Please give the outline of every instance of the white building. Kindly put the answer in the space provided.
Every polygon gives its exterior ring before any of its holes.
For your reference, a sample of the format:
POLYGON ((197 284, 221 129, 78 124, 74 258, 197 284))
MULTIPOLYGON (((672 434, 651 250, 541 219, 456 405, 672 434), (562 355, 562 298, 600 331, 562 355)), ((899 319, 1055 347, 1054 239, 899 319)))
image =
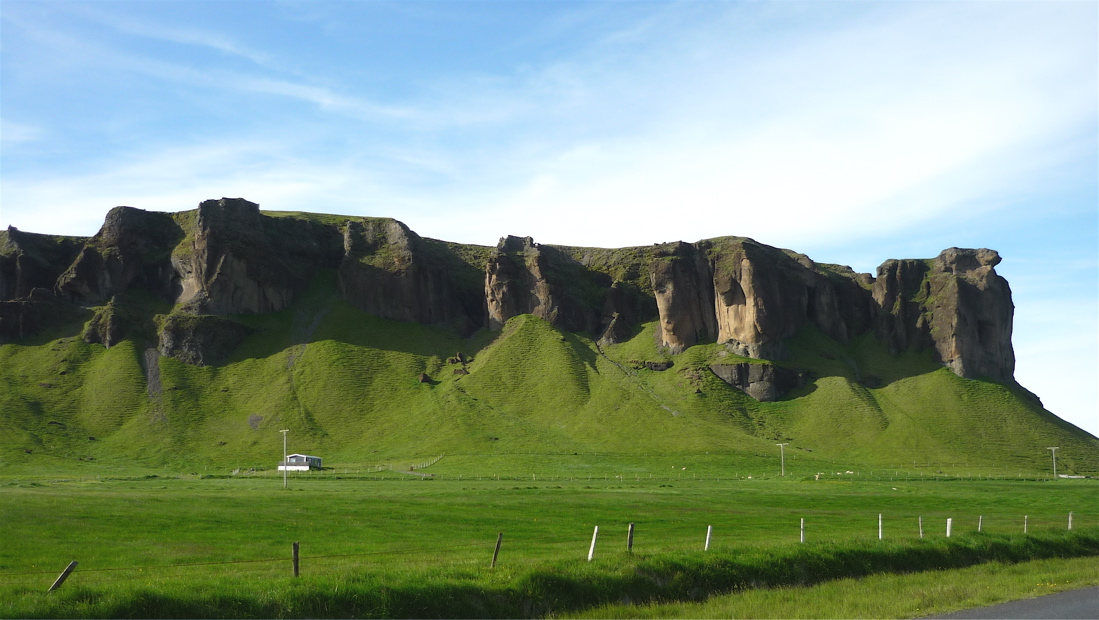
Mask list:
POLYGON ((292 454, 287 456, 287 461, 279 463, 278 471, 307 471, 311 469, 322 469, 322 461, 321 457, 298 454, 292 454))

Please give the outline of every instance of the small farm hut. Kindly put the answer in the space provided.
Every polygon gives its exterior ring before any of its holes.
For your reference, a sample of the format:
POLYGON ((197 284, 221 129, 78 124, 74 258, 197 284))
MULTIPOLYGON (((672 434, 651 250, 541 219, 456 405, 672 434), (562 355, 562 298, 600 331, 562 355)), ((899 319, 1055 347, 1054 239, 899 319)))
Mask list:
POLYGON ((311 469, 322 469, 322 461, 321 457, 299 454, 291 454, 286 457, 286 461, 279 463, 278 471, 307 471, 311 469))

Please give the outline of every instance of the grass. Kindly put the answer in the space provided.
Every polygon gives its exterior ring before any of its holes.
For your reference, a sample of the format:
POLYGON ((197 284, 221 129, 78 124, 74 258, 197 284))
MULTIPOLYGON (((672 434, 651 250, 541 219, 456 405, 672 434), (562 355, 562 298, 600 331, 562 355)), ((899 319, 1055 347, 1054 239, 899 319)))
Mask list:
POLYGON ((1080 474, 1099 474, 1099 441, 1059 420, 1006 385, 958 378, 923 355, 891 356, 869 335, 844 346, 809 328, 792 341, 790 365, 810 371, 814 380, 776 403, 758 403, 715 377, 707 365, 741 361, 718 345, 695 346, 674 357, 657 352, 650 323, 626 343, 599 348, 583 335, 562 333, 534 316, 515 316, 501 333, 482 331, 467 339, 443 329, 386 320, 359 312, 337 298, 333 273, 327 272, 294 307, 268 315, 233 318, 252 330, 224 365, 196 367, 161 357, 155 370, 161 391, 148 391, 140 346, 130 340, 108 349, 66 335, 32 345, 8 344, 0 348, 0 402, 6 414, 0 423, 10 439, 0 443, 0 464, 21 474, 60 462, 102 471, 143 466, 149 470, 213 467, 220 471, 270 467, 279 429, 290 428, 294 451, 316 453, 341 466, 364 468, 399 459, 417 462, 441 454, 475 460, 533 453, 629 455, 726 455, 728 467, 773 462, 775 442, 787 443, 787 465, 800 476, 832 471, 891 469, 908 477, 943 475, 1037 476, 1047 472, 1047 445, 1059 445, 1059 471, 1080 474), (635 361, 673 361, 668 371, 633 369, 635 361), (473 359, 464 365, 446 362, 459 350, 473 359), (877 388, 863 385, 870 368, 876 374, 877 388))
POLYGON ((1099 521, 1093 481, 1026 482, 926 481, 904 485, 872 481, 824 483, 774 480, 643 482, 580 480, 459 480, 454 476, 425 480, 391 472, 374 475, 335 474, 294 476, 287 491, 275 475, 202 480, 191 476, 60 480, 7 478, 0 503, 4 544, 0 551, 0 615, 7 617, 270 617, 370 615, 384 617, 511 617, 580 612, 623 600, 692 602, 733 590, 802 586, 836 579, 957 568, 996 562, 1012 564, 1035 558, 1099 556, 1099 521), (64 588, 48 596, 43 592, 71 558, 81 563, 64 588), (302 578, 288 579, 290 542, 302 543, 302 578), (497 570, 487 568, 497 532, 506 533, 497 570), (594 562, 584 561, 595 525, 601 528, 594 562), (636 523, 633 555, 625 553, 626 524, 636 523), (940 530, 946 515, 955 518, 955 535, 948 540, 940 530), (807 518, 808 543, 798 545, 798 519, 807 518), (885 514, 885 541, 876 540, 877 512, 885 514), (715 528, 710 552, 701 551, 707 524, 715 528), (1030 535, 1022 536, 1021 512, 1029 515, 1030 535), (1064 529, 1068 510, 1075 510, 1074 531, 1064 529), (925 539, 918 538, 916 516, 925 518, 925 539), (977 533, 977 516, 983 516, 983 532, 977 533))
POLYGON ((962 569, 929 571, 915 574, 883 574, 851 579, 840 579, 812 586, 794 586, 745 590, 713 597, 704 602, 631 605, 616 604, 589 609, 569 617, 586 618, 673 618, 911 618, 943 614, 1079 588, 1099 585, 1099 565, 1093 557, 1070 559, 1050 559, 1016 563, 992 562, 962 569))
MULTIPOLYGON (((708 366, 749 361, 714 343, 695 346, 673 356, 655 347, 655 322, 643 323, 626 343, 597 347, 590 334, 564 333, 532 315, 513 317, 501 331, 458 332, 366 315, 339 299, 335 269, 316 273, 310 289, 280 313, 220 318, 246 326, 248 333, 224 363, 199 367, 145 355, 155 336, 152 325, 174 309, 151 297, 125 294, 48 334, 0 347, 0 613, 14 617, 344 616, 737 615, 905 615, 992 599, 968 583, 999 583, 998 597, 1032 593, 1035 572, 1057 563, 1058 584, 1091 580, 1095 573, 1065 558, 1099 555, 1099 514, 1094 480, 1050 480, 1047 446, 1057 445, 1060 472, 1099 476, 1099 440, 1056 418, 1018 387, 958 378, 923 352, 894 356, 869 334, 842 344, 809 327, 790 339, 784 365, 809 372, 810 382, 774 403, 759 403, 721 381, 708 366), (109 348, 82 341, 86 321, 112 313, 134 318, 127 339, 109 348), (289 451, 321 455, 328 469, 290 477, 287 491, 273 468, 282 455, 282 429, 289 429, 289 451), (44 589, 74 556, 81 566, 61 591, 46 596, 44 589), (303 578, 287 578, 289 546, 302 542, 303 578), (944 573, 964 576, 965 586, 947 592, 926 580, 944 573), (852 598, 841 595, 855 578, 885 585, 852 598), (923 606, 914 610, 878 593, 905 589, 923 606), (499 567, 486 568, 498 532, 506 534, 499 567), (593 527, 601 527, 595 562, 584 562, 593 527), (636 524, 634 554, 623 549, 627 524, 636 524), (785 443, 785 477, 780 477, 776 443, 785 443), (707 526, 715 528, 711 551, 700 551, 707 526), (637 367, 639 362, 673 362, 665 371, 637 367), (805 519, 807 543, 797 543, 800 519, 805 519), (945 519, 953 518, 955 537, 945 539, 945 519), (885 540, 877 541, 878 514, 884 519, 885 540)), ((650 286, 644 267, 673 246, 611 250, 544 246, 547 270, 580 278, 576 260, 600 273, 573 281, 572 301, 599 312, 596 280, 618 279, 634 297, 650 286)), ((478 304, 489 248, 417 240, 428 262, 449 271, 478 304)), ((285 239, 303 244, 317 225, 342 226, 347 217, 270 212, 270 226, 299 230, 285 239)), ((72 250, 47 238, 27 238, 44 252, 72 250)), ((642 294, 634 311, 651 318, 656 310, 642 294)), ((828 277, 852 277, 838 267, 822 266, 828 277)), ((187 231, 191 213, 172 216, 187 231)), ((369 260, 392 259, 382 247, 369 260)))

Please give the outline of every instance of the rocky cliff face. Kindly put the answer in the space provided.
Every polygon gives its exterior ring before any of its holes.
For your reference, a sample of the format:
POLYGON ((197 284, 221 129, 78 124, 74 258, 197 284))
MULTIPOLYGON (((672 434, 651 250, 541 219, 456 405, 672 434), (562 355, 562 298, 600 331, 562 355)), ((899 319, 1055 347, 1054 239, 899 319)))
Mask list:
POLYGON ((486 326, 490 329, 499 329, 509 318, 522 314, 532 314, 568 331, 591 331, 595 329, 595 314, 593 309, 586 307, 566 292, 570 283, 563 278, 554 280, 551 276, 556 267, 558 271, 567 264, 575 268, 579 267, 565 255, 551 248, 543 248, 530 237, 522 238, 508 236, 501 239, 485 265, 484 293, 486 316, 486 326))
POLYGON ((744 392, 756 400, 762 402, 774 402, 790 391, 805 384, 807 378, 806 373, 770 364, 750 363, 739 363, 737 364, 715 364, 710 366, 711 371, 728 384, 744 392))
POLYGON ((950 248, 941 253, 931 265, 930 295, 927 301, 931 316, 930 334, 938 359, 960 376, 968 378, 988 377, 998 381, 1010 381, 1013 377, 1015 362, 1011 339, 1014 306, 1007 281, 996 273, 994 267, 1002 260, 997 252, 986 249, 966 249, 950 248))
POLYGON ((710 267, 705 257, 694 245, 681 242, 658 248, 650 265, 650 282, 656 299, 659 316, 658 343, 674 353, 678 353, 695 344, 711 340, 716 332, 710 267))
POLYGON ((427 242, 396 220, 377 219, 365 221, 349 221, 344 225, 343 238, 344 254, 339 266, 339 286, 344 298, 361 310, 394 320, 418 322, 431 325, 449 325, 464 333, 470 333, 483 322, 479 292, 464 284, 461 272, 473 269, 457 261, 448 261, 427 242))
POLYGON ((257 204, 241 199, 224 199, 203 201, 199 206, 193 227, 182 247, 172 254, 171 263, 178 282, 175 302, 190 312, 220 315, 265 313, 284 309, 306 285, 315 269, 332 265, 338 255, 333 251, 338 243, 335 231, 317 230, 307 221, 291 224, 261 215, 257 204))
MULTIPOLYGON (((109 346, 133 333, 133 321, 154 326, 154 319, 117 302, 118 294, 138 288, 174 309, 155 323, 159 351, 191 363, 212 363, 228 354, 223 347, 244 337, 231 315, 272 312, 288 307, 320 270, 335 270, 341 296, 361 310, 394 320, 449 326, 466 335, 479 327, 498 329, 513 315, 532 313, 567 331, 585 332, 605 346, 631 338, 645 321, 658 321, 657 344, 674 354, 698 343, 717 342, 738 355, 777 361, 785 356, 784 342, 808 325, 840 342, 871 331, 894 352, 929 349, 959 376, 1013 381, 1014 359, 1010 341, 1013 310, 1009 286, 994 270, 1000 259, 996 251, 950 248, 931 260, 886 260, 873 278, 841 266, 819 264, 800 254, 733 237, 614 250, 539 245, 530 238, 504 237, 494 249, 422 238, 392 219, 294 215, 268 216, 246 199, 203 201, 195 211, 164 215, 121 206, 111 211, 98 235, 88 239, 47 237, 10 230, 0 233, 0 339, 19 339, 90 306, 97 308, 84 330, 84 339, 109 346)), ((750 394, 768 399, 791 383, 778 366, 766 365, 713 371, 750 394), (753 376, 768 367, 772 377, 753 376)))
POLYGON ((54 288, 57 294, 79 305, 96 305, 133 286, 148 290, 160 297, 170 297, 173 278, 170 259, 171 251, 183 236, 183 232, 169 214, 145 211, 129 207, 116 207, 110 211, 100 231, 86 243, 70 266, 59 277, 54 288))
POLYGON ((52 291, 60 276, 74 260, 86 242, 87 238, 61 237, 22 232, 12 226, 5 231, 0 231, 0 302, 28 298, 34 289, 52 291))

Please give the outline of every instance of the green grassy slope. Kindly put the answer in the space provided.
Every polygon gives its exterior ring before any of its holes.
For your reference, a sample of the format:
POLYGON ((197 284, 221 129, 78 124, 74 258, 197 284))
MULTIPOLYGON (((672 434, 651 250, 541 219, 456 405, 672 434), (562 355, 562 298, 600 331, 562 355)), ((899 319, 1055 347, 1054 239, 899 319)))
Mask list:
POLYGON ((785 442, 789 465, 805 473, 858 465, 913 468, 930 473, 971 469, 1010 475, 1047 471, 1047 446, 1057 445, 1061 472, 1099 474, 1099 441, 1047 413, 1021 390, 989 382, 961 379, 933 362, 928 353, 891 356, 869 335, 844 346, 809 328, 792 340, 789 366, 810 371, 811 381, 776 403, 758 403, 715 377, 707 365, 743 361, 714 344, 693 347, 674 357, 657 351, 650 323, 628 342, 601 348, 584 336, 559 332, 537 317, 519 315, 499 333, 482 331, 465 340, 445 330, 386 320, 359 312, 337 298, 333 274, 324 274, 303 298, 281 313, 235 318, 253 330, 226 364, 195 368, 165 357, 146 370, 144 344, 129 339, 109 349, 81 341, 78 325, 37 343, 0 345, 0 461, 9 468, 168 467, 192 471, 271 467, 279 429, 291 429, 291 451, 321 454, 331 466, 404 468, 442 454, 471 468, 527 468, 526 454, 578 455, 577 463, 642 455, 672 461, 685 454, 708 458, 716 471, 759 460, 774 461, 775 443, 785 442), (637 361, 673 361, 668 371, 636 369, 637 361), (472 358, 467 364, 447 362, 459 352, 472 358))

